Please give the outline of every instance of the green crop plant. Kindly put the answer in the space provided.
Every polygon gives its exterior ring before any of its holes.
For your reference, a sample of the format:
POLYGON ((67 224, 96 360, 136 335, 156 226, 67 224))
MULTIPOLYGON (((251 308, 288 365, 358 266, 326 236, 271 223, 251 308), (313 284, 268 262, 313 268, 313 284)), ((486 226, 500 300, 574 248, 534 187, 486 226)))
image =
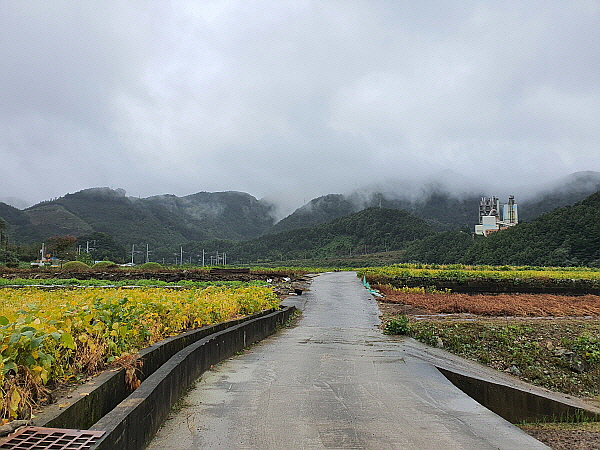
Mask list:
POLYGON ((103 369, 109 364, 167 337, 195 328, 276 307, 280 302, 270 288, 261 286, 225 287, 211 286, 206 288, 171 289, 165 288, 139 288, 135 289, 109 288, 42 289, 29 287, 0 289, 0 415, 0 420, 10 420, 21 417, 30 418, 32 405, 44 399, 48 386, 75 380, 103 369))

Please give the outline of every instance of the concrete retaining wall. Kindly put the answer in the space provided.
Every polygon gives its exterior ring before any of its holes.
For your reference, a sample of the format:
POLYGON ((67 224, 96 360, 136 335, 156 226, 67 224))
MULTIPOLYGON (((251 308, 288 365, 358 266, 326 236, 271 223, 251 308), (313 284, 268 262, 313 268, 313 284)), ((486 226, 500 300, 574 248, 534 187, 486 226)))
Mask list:
MULTIPOLYGON (((49 406, 33 420, 33 425, 43 427, 77 429, 88 429, 129 395, 132 391, 125 386, 125 369, 114 369, 101 374, 78 388, 66 398, 60 400, 49 406)), ((229 321, 192 330, 163 340, 138 352, 143 365, 137 375, 142 382, 179 351, 205 337, 250 320, 272 314, 274 309, 243 318, 229 321)))
POLYGON ((92 448, 96 450, 138 450, 147 445, 168 415, 172 407, 201 374, 213 365, 271 334, 276 328, 286 322, 295 310, 292 306, 282 310, 258 317, 209 335, 186 347, 173 356, 144 381, 141 386, 89 429, 106 431, 105 436, 92 448))
POLYGON ((512 423, 529 422, 560 421, 587 418, 598 420, 600 417, 594 412, 525 391, 508 386, 469 376, 438 367, 436 368, 453 384, 482 405, 512 423))

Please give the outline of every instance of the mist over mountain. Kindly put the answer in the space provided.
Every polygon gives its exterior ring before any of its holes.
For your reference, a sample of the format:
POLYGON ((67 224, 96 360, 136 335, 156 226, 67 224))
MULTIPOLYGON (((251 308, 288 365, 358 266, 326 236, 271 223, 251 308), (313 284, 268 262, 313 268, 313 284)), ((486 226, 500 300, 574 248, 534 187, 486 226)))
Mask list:
POLYGON ((128 196, 123 189, 92 188, 40 203, 22 210, 0 202, 0 217, 7 225, 7 233, 13 243, 38 243, 54 235, 84 236, 97 232, 110 234, 121 245, 145 243, 153 246, 172 247, 195 241, 221 240, 240 241, 250 240, 268 234, 274 234, 326 223, 372 207, 406 211, 424 221, 434 231, 472 230, 478 219, 479 197, 497 195, 502 199, 509 194, 515 194, 521 220, 529 221, 560 206, 571 205, 600 190, 600 172, 576 172, 549 185, 518 187, 505 187, 506 193, 486 186, 477 188, 468 180, 463 184, 451 173, 432 182, 422 184, 391 182, 362 188, 346 194, 328 194, 311 200, 278 222, 274 219, 279 206, 243 192, 200 192, 182 197, 168 194, 142 198, 128 196))
POLYGON ((326 222, 331 219, 344 216, 367 208, 376 207, 405 210, 424 220, 436 231, 443 231, 466 227, 472 227, 478 220, 478 200, 486 193, 468 193, 458 194, 454 193, 441 183, 431 183, 420 186, 418 192, 413 189, 406 191, 393 191, 388 188, 380 192, 376 186, 372 190, 363 188, 345 195, 339 194, 331 194, 314 199, 277 223, 269 232, 278 232, 292 229, 302 226, 309 226, 326 222))
POLYGON ((519 215, 521 220, 530 221, 544 213, 551 211, 556 208, 574 204, 594 193, 600 190, 600 173, 592 171, 583 171, 574 173, 549 184, 542 185, 537 191, 528 191, 524 187, 521 195, 522 199, 519 203, 519 215))
POLYGON ((199 193, 180 198, 173 195, 156 196, 144 199, 127 196, 123 189, 114 190, 105 187, 88 189, 56 199, 40 203, 22 211, 0 203, 0 216, 7 222, 12 239, 24 243, 39 242, 51 236, 69 234, 77 237, 94 232, 109 233, 120 243, 127 244, 142 242, 162 246, 178 245, 191 240, 224 239, 242 240, 257 237, 274 224, 271 204, 260 201, 248 194, 239 192, 199 193))
POLYGON ((457 175, 449 172, 433 181, 421 184, 394 183, 375 185, 359 189, 347 194, 330 194, 314 199, 274 225, 270 232, 278 232, 321 223, 371 207, 380 207, 406 210, 425 221, 437 231, 448 231, 466 227, 470 229, 479 221, 478 208, 480 197, 496 196, 505 201, 509 195, 515 195, 519 208, 519 220, 528 221, 555 208, 573 204, 600 190, 600 173, 591 171, 575 173, 549 184, 524 186, 502 186, 494 188, 498 183, 489 182, 489 186, 477 187, 474 181, 470 179, 461 184, 457 175))
POLYGON ((15 197, 0 197, 0 203, 1 203, 20 209, 24 209, 32 205, 34 203, 27 200, 21 198, 15 197))

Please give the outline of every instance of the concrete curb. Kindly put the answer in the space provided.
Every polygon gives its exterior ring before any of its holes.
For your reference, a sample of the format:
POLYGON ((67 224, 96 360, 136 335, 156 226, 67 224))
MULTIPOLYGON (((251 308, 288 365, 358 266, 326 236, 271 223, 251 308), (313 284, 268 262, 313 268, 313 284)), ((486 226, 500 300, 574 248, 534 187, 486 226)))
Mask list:
POLYGON ((600 409, 596 403, 592 404, 581 399, 557 392, 552 391, 525 382, 511 375, 451 353, 443 349, 432 347, 407 337, 401 339, 406 352, 412 356, 432 364, 453 384, 475 400, 495 413, 509 421, 515 423, 523 421, 540 421, 563 418, 569 419, 584 418, 598 419, 600 415, 600 409))
POLYGON ((186 347, 173 356, 144 381, 141 386, 89 429, 107 432, 93 448, 95 450, 110 450, 114 449, 131 450, 141 449, 148 444, 175 404, 183 394, 198 378, 201 374, 215 364, 231 356, 245 347, 266 337, 274 332, 278 326, 283 325, 296 309, 292 307, 287 307, 281 310, 252 319, 209 335, 186 347))
POLYGON ((577 420, 587 419, 597 421, 599 417, 598 412, 593 411, 584 405, 574 402, 558 401, 540 393, 522 390, 515 387, 493 382, 485 379, 437 367, 440 372, 454 385, 482 405, 512 423, 529 422, 547 422, 577 420))
MULTIPOLYGON (((45 408, 44 412, 38 415, 32 422, 33 426, 55 428, 78 429, 88 429, 116 406, 132 392, 126 385, 125 378, 125 369, 113 369, 105 372, 93 378, 63 398, 45 408)), ((140 351, 139 358, 143 364, 137 376, 142 382, 179 351, 205 337, 250 320, 272 314, 275 310, 268 310, 251 316, 207 326, 180 334, 160 341, 140 351)))

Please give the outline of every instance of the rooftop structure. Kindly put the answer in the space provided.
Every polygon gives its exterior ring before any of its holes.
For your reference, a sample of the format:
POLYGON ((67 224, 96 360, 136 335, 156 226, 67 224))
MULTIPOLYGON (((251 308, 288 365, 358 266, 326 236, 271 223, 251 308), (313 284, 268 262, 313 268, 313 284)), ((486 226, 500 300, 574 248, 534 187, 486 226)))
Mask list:
POLYGON ((490 198, 482 197, 479 206, 479 224, 475 226, 475 233, 486 236, 493 232, 505 229, 518 223, 518 210, 513 195, 510 195, 507 203, 501 203, 499 199, 495 196, 490 198))

